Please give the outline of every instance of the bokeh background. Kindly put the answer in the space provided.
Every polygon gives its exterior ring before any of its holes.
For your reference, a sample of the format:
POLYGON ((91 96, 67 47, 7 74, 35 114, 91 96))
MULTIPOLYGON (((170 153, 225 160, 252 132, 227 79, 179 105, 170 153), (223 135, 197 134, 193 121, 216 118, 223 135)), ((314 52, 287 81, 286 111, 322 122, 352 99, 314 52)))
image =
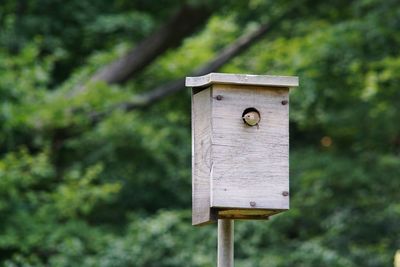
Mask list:
POLYGON ((213 71, 234 73, 299 75, 301 87, 291 90, 290 135, 291 210, 266 221, 237 221, 235 231, 236 245, 235 250, 236 266, 290 267, 294 266, 367 267, 393 266, 393 256, 400 247, 400 6, 399 0, 272 1, 268 0, 230 1, 170 0, 158 1, 132 0, 0 0, 0 266, 108 266, 119 267, 216 266, 216 224, 197 228, 191 226, 191 162, 190 95, 182 80, 185 76, 213 71))

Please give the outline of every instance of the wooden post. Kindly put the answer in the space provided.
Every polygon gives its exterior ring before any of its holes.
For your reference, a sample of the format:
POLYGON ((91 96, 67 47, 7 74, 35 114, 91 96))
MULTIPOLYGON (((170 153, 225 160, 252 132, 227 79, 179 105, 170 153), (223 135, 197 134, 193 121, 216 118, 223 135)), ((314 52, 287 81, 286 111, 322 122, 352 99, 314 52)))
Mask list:
POLYGON ((226 219, 219 219, 218 222, 218 267, 234 267, 234 220, 226 219))

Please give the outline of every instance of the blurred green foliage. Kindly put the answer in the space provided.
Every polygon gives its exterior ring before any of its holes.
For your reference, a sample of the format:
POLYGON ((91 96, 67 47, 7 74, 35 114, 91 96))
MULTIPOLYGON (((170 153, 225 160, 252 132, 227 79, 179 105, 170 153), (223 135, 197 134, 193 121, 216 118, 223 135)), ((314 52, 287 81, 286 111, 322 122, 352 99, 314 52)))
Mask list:
MULTIPOLYGON (((216 226, 193 228, 190 224, 191 175, 190 166, 190 96, 187 89, 150 107, 130 112, 114 111, 96 125, 89 123, 88 114, 105 110, 127 99, 135 100, 138 93, 147 91, 162 83, 188 74, 196 67, 216 56, 220 50, 245 32, 253 29, 261 22, 275 18, 277 13, 293 7, 295 15, 281 20, 270 34, 221 70, 227 72, 299 75, 301 86, 291 92, 291 210, 266 221, 243 221, 236 224, 236 266, 261 266, 282 267, 297 266, 368 267, 391 266, 394 253, 400 246, 400 89, 400 4, 396 0, 320 1, 237 1, 205 2, 216 10, 204 29, 185 40, 181 46, 162 55, 134 79, 123 85, 92 84, 83 94, 71 96, 67 93, 91 76, 93 71, 121 55, 162 24, 179 5, 181 1, 112 1, 83 0, 60 1, 38 0, 24 1, 4 0, 0 9, 0 266, 216 266, 216 226)), ((202 1, 188 1, 195 6, 202 1)))

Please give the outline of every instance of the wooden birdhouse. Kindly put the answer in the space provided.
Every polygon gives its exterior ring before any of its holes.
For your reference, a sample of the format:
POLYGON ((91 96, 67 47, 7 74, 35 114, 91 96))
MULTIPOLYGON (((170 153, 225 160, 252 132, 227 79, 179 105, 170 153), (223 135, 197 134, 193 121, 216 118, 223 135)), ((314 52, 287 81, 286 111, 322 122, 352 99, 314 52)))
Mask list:
POLYGON ((289 88, 298 86, 298 78, 290 76, 249 75, 235 74, 211 73, 204 76, 186 78, 186 86, 192 88, 192 198, 193 210, 192 221, 195 226, 221 219, 266 219, 272 215, 289 209, 289 88))

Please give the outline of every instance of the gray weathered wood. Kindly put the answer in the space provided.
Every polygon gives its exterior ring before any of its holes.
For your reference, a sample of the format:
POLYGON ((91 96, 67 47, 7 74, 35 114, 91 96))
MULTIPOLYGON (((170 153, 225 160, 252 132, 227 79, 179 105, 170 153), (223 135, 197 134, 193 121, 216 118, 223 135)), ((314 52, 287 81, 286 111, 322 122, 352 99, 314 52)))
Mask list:
POLYGON ((192 95, 193 169, 193 224, 198 225, 210 222, 216 219, 266 219, 270 216, 289 208, 289 85, 293 86, 297 85, 297 77, 254 75, 211 74, 204 77, 193 77, 187 81, 187 85, 202 87, 193 87, 192 95), (248 112, 249 107, 252 112, 258 112, 261 118, 258 124, 251 126, 245 123, 242 118, 244 111, 248 112))
POLYGON ((211 96, 211 89, 209 88, 196 94, 192 95, 192 193, 192 208, 193 212, 192 223, 195 225, 204 223, 210 221, 210 183, 211 161, 211 96))
POLYGON ((218 222, 218 263, 217 267, 234 267, 234 220, 224 219, 219 219, 218 222))
POLYGON ((288 100, 288 88, 253 87, 233 85, 223 85, 217 84, 212 87, 212 152, 213 170, 211 180, 211 207, 273 209, 283 210, 289 208, 289 197, 282 194, 289 191, 288 173, 289 169, 288 153, 289 149, 288 114, 288 105, 282 105, 282 101, 288 100), (244 110, 251 107, 256 109, 260 112, 261 120, 258 127, 251 127, 245 124, 241 117, 244 110), (219 101, 214 98, 219 94, 223 99, 219 101))
POLYGON ((292 76, 283 76, 261 75, 239 74, 213 73, 202 76, 194 77, 186 77, 186 87, 204 87, 208 86, 212 84, 229 84, 252 85, 262 86, 279 87, 288 87, 299 86, 298 77, 292 76))

